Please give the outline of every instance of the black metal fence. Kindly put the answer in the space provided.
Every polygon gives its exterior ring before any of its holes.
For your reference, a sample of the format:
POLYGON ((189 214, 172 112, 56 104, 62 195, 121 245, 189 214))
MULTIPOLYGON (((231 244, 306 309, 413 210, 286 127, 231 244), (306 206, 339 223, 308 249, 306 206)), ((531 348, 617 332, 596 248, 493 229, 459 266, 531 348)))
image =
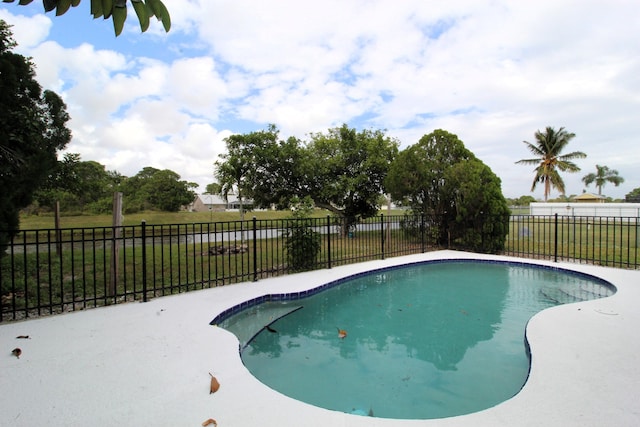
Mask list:
MULTIPOLYGON (((145 301, 150 298, 286 274, 305 269, 321 269, 346 264, 424 252, 438 248, 433 239, 434 231, 425 227, 424 218, 407 216, 378 216, 346 229, 332 217, 300 220, 256 220, 208 223, 153 225, 144 223, 134 226, 57 229, 53 230, 24 230, 13 237, 0 261, 0 322, 84 309, 135 300, 145 301), (317 251, 304 247, 305 241, 292 242, 292 230, 302 228, 313 236, 317 251), (297 244, 305 257, 305 264, 299 264, 299 258, 290 257, 297 244)), ((639 218, 561 217, 557 216, 512 216, 504 254, 530 258, 571 261, 625 268, 638 268, 639 218)))
POLYGON ((13 237, 0 261, 0 321, 12 320, 84 309, 135 300, 145 301, 150 298, 280 275, 304 269, 317 269, 381 258, 425 252, 428 244, 419 224, 403 216, 380 216, 360 223, 347 231, 332 217, 300 220, 258 220, 206 223, 151 225, 144 223, 134 226, 82 228, 51 230, 24 230, 13 237), (318 243, 318 252, 307 254, 303 267, 291 263, 286 248, 288 232, 301 228, 308 229, 318 243))
POLYGON ((510 218, 510 228, 505 247, 505 255, 560 261, 566 261, 629 269, 639 269, 640 255, 638 248, 640 244, 640 218, 636 217, 572 216, 563 216, 556 214, 545 216, 517 215, 510 218))

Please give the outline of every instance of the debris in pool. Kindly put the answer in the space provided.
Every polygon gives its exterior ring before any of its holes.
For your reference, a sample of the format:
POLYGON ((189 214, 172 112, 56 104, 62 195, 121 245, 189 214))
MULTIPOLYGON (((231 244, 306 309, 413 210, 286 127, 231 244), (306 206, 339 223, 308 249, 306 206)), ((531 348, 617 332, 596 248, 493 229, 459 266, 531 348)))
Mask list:
POLYGON ((344 339, 347 335, 347 334, 346 330, 341 329, 337 327, 338 331, 338 336, 340 339, 344 339))
POLYGON ((372 408, 370 407, 368 414, 368 416, 373 417, 374 417, 374 413, 372 408))
POLYGON ((20 335, 15 338, 17 339, 30 339, 30 336, 28 335, 20 335))
POLYGON ((16 357, 19 359, 21 354, 22 354, 22 350, 19 348, 14 348, 11 353, 16 357))
POLYGON ((202 423, 202 426, 205 427, 211 425, 217 426, 217 424, 216 420, 215 420, 211 418, 208 419, 202 423))
POLYGON ((211 376, 210 389, 210 394, 217 392, 220 387, 220 385, 217 379, 210 373, 208 374, 211 376))
POLYGON ((268 325, 267 326, 266 324, 265 329, 268 331, 272 333, 277 333, 277 331, 268 325))

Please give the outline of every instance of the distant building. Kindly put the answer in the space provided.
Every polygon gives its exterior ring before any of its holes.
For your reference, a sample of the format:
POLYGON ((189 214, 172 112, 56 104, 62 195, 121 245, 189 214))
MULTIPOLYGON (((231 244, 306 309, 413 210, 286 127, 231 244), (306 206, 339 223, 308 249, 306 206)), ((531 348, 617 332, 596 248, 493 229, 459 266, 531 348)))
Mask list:
POLYGON ((594 194, 585 192, 578 196, 573 197, 571 201, 578 203, 605 203, 606 201, 606 197, 599 195, 594 194))
POLYGON ((585 216, 608 217, 640 217, 640 203, 604 203, 598 202, 594 203, 578 202, 564 203, 552 202, 548 203, 538 202, 534 202, 529 205, 530 215, 553 215, 557 214, 563 216, 585 216))
MULTIPOLYGON (((218 195, 206 194, 198 194, 192 203, 186 207, 186 210, 192 212, 220 212, 232 210, 239 210, 240 206, 239 200, 236 195, 229 194, 227 200, 218 195)), ((252 200, 243 200, 243 207, 246 209, 252 208, 253 202, 252 200)))

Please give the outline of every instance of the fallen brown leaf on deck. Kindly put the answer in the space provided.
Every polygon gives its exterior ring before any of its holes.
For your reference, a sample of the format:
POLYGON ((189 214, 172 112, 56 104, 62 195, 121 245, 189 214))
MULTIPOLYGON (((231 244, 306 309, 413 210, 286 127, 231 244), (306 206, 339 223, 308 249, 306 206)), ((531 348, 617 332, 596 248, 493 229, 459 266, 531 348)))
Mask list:
POLYGON ((217 426, 217 421, 211 418, 209 419, 208 419, 202 423, 202 426, 204 427, 214 424, 212 425, 217 426))
POLYGON ((210 394, 217 392, 220 387, 220 385, 217 379, 210 373, 209 373, 211 377, 210 390, 210 394))

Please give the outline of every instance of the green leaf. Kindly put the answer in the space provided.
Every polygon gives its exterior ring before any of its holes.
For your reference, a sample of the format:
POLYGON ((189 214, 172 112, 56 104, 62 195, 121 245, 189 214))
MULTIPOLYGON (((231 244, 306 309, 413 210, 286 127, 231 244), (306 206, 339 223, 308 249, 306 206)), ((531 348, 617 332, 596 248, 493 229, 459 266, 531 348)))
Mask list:
POLYGON ((43 0, 43 7, 44 5, 45 12, 49 12, 56 8, 58 1, 56 0, 43 0))
POLYGON ((68 10, 71 6, 71 0, 58 0, 57 5, 56 12, 56 16, 60 16, 67 12, 68 10))
POLYGON ((93 15, 94 19, 103 16, 102 0, 91 0, 91 14, 93 15))
POLYGON ((159 0, 146 0, 146 4, 150 7, 153 12, 153 15, 157 17, 159 21, 162 17, 162 9, 160 5, 161 4, 159 0))
POLYGON ((145 7, 147 11, 147 15, 150 17, 155 16, 155 13, 153 9, 149 3, 149 1, 147 0, 147 2, 145 2, 145 7))
POLYGON ((127 7, 114 7, 113 10, 113 16, 112 16, 115 33, 116 37, 120 35, 123 29, 127 14, 127 7))
MULTIPOLYGON (((19 5, 26 5, 30 4, 33 0, 20 0, 19 3, 19 5)), ((5 2, 13 2, 13 0, 5 0, 5 2)))
POLYGON ((112 15, 113 9, 113 1, 111 0, 102 0, 102 8, 104 19, 108 19, 112 15))
POLYGON ((133 7, 138 17, 140 23, 141 31, 144 32, 148 29, 150 21, 146 6, 143 2, 139 1, 132 1, 133 7))
POLYGON ((159 0, 157 0, 158 6, 161 11, 161 16, 158 17, 162 19, 161 20, 164 28, 166 32, 169 32, 171 27, 171 22, 170 15, 165 5, 159 0))
POLYGON ((81 0, 72 0, 71 4, 72 4, 73 7, 77 7, 80 3, 81 0))

